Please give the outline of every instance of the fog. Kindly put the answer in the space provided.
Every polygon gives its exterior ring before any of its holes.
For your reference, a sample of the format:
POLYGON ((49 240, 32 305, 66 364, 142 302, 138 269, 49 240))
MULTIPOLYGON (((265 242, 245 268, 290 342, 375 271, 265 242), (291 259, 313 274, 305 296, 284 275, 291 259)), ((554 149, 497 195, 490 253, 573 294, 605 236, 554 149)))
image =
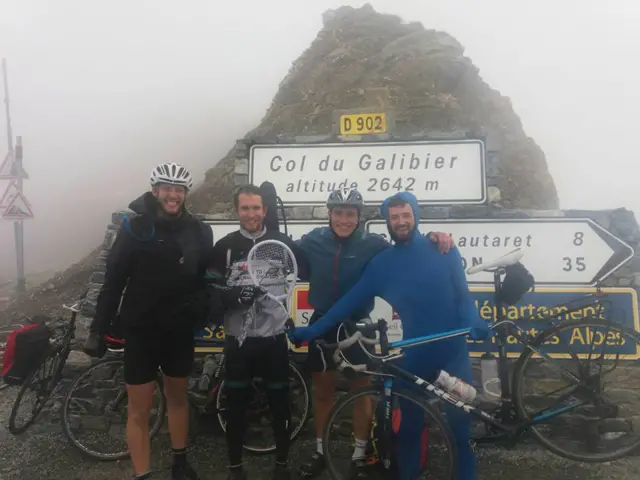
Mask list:
MULTIPOLYGON (((81 258, 100 242, 111 211, 125 206, 147 188, 149 170, 160 161, 178 161, 188 166, 198 179, 225 154, 235 141, 260 121, 289 65, 306 49, 321 27, 321 13, 342 4, 359 6, 366 2, 275 0, 268 2, 232 2, 151 0, 92 2, 84 0, 1 0, 0 5, 0 57, 8 58, 13 132, 23 137, 25 170, 31 175, 24 188, 36 218, 25 222, 27 272, 60 269, 81 258)), ((426 27, 447 31, 461 42, 486 82, 510 98, 528 133, 543 148, 558 189, 562 208, 600 209, 626 207, 639 212, 637 153, 634 149, 640 98, 640 29, 640 5, 631 1, 560 1, 516 2, 505 0, 457 1, 371 0, 377 11, 397 14, 409 21, 421 21, 426 27)), ((12 222, 0 221, 0 279, 15 275, 12 222)), ((0 118, 0 158, 6 154, 4 114, 0 118)))

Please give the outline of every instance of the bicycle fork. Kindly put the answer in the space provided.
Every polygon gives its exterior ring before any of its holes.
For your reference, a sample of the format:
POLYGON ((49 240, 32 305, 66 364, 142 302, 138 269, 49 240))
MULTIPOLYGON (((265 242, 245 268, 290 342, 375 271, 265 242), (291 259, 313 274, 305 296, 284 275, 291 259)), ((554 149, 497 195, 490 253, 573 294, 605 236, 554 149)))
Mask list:
POLYGON ((392 463, 394 443, 394 437, 397 433, 400 427, 401 417, 400 409, 396 398, 392 398, 393 378, 385 378, 383 382, 383 415, 382 429, 380 437, 381 442, 380 449, 380 460, 384 468, 387 470, 391 469, 392 463))

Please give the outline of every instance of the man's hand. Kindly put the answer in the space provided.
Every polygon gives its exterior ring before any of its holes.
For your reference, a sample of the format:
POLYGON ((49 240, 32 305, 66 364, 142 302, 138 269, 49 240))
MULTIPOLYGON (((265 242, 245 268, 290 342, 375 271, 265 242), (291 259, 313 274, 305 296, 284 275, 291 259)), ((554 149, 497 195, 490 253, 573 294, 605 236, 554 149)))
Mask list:
POLYGON ((263 289, 253 285, 228 287, 214 284, 210 286, 219 291, 222 296, 223 302, 226 308, 232 308, 238 305, 251 306, 256 299, 265 293, 263 289))
POLYGON ((238 303, 249 306, 253 304, 256 299, 264 294, 264 290, 259 287, 251 285, 252 286, 246 286, 238 287, 237 294, 238 303))
POLYGON ((105 355, 106 351, 106 342, 103 336, 96 332, 90 332, 88 337, 85 342, 83 346, 83 351, 91 357, 96 358, 101 358, 105 355))
POLYGON ((437 243, 439 249, 441 253, 447 253, 451 249, 454 244, 451 236, 445 233, 441 232, 430 232, 428 237, 432 242, 437 243))
POLYGON ((318 336, 312 327, 305 327, 303 328, 297 328, 294 330, 289 330, 287 333, 289 340, 295 345, 299 345, 305 342, 309 342, 317 336, 318 336))
POLYGON ((490 331, 489 325, 487 324, 483 326, 478 326, 472 327, 469 337, 473 340, 485 340, 489 337, 490 331))

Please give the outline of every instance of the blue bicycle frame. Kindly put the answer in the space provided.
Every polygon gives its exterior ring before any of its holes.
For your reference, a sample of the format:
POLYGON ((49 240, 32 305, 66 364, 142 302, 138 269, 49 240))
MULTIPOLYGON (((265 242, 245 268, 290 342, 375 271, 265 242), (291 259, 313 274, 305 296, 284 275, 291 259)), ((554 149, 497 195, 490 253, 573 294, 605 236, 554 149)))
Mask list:
MULTIPOLYGON (((484 411, 469 404, 439 388, 426 380, 392 363, 403 356, 401 354, 387 356, 383 358, 372 358, 371 365, 374 371, 378 369, 394 376, 383 378, 385 398, 385 424, 389 419, 392 411, 391 404, 394 377, 400 378, 420 387, 425 391, 474 416, 508 434, 517 434, 522 432, 532 425, 538 424, 585 405, 587 401, 578 401, 569 405, 554 410, 539 414, 530 420, 513 425, 506 425, 484 411)), ((380 341, 383 351, 383 355, 388 355, 389 349, 404 348, 409 348, 461 336, 465 336, 472 332, 470 328, 458 329, 431 335, 389 343, 386 339, 386 324, 382 327, 380 321, 376 330, 380 331, 380 341)), ((554 360, 541 352, 536 352, 550 360, 554 360)), ((386 431, 388 427, 384 425, 383 432, 391 434, 386 431)))

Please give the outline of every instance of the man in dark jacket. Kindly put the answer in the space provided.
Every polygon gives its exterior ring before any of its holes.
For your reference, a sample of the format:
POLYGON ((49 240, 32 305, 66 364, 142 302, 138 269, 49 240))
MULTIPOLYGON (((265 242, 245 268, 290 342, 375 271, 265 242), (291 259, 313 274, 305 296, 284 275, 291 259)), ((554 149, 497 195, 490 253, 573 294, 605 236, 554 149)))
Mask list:
POLYGON ((247 479, 242 462, 242 458, 247 411, 251 397, 252 378, 259 377, 263 378, 272 414, 273 427, 276 444, 276 462, 272 478, 278 480, 291 478, 287 463, 290 433, 289 372, 289 346, 285 331, 289 316, 287 312, 259 293, 248 274, 246 266, 247 255, 255 244, 268 239, 278 240, 288 245, 294 254, 298 265, 298 276, 304 280, 308 276, 306 259, 295 243, 286 235, 265 226, 266 207, 265 202, 266 192, 251 184, 238 188, 234 196, 234 204, 240 220, 240 229, 225 236, 215 244, 209 269, 218 273, 221 283, 227 286, 241 289, 235 307, 229 308, 224 314, 225 346, 225 382, 228 408, 226 436, 230 466, 229 479, 242 480, 247 479), (247 325, 246 314, 254 301, 259 303, 251 322, 247 325))
POLYGON ((221 293, 213 294, 205 285, 205 273, 213 242, 212 229, 185 211, 185 198, 192 185, 192 175, 183 167, 172 162, 155 167, 151 176, 152 190, 131 203, 130 207, 137 215, 123 222, 108 257, 104 284, 98 298, 96 312, 84 350, 91 356, 101 357, 105 352, 104 336, 116 314, 126 287, 120 308, 125 340, 124 373, 128 394, 127 440, 135 473, 134 479, 151 479, 148 422, 159 367, 163 374, 173 458, 172 479, 177 480, 198 479, 197 475, 186 461, 185 449, 187 445, 189 410, 187 394, 188 380, 194 357, 194 327, 210 314, 211 306, 221 314, 224 306, 221 293))

